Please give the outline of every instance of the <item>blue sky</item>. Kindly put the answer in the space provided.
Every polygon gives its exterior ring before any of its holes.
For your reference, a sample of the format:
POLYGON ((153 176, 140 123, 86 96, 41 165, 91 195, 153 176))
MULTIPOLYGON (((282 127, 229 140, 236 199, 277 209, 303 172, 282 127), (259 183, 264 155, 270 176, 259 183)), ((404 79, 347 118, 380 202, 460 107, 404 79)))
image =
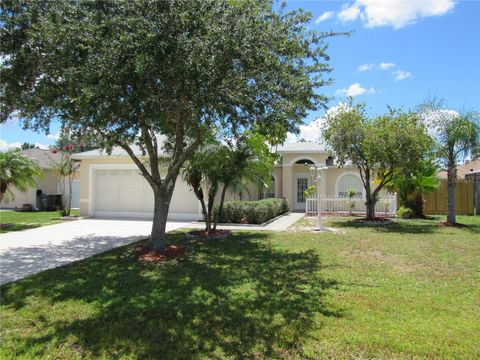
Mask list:
MULTIPOLYGON (((333 85, 320 89, 323 94, 335 97, 328 105, 333 106, 346 99, 347 94, 354 95, 355 101, 365 102, 371 114, 384 113, 388 106, 412 109, 427 98, 436 97, 445 99, 449 107, 458 110, 480 108, 480 1, 461 1, 443 0, 421 1, 393 0, 313 1, 288 1, 287 9, 303 8, 312 12, 314 19, 310 24, 311 28, 321 31, 354 31, 350 37, 338 37, 328 39, 330 46, 327 52, 331 56, 330 64, 334 70, 330 75, 334 81, 333 85)), ((48 145, 54 142, 54 137, 23 130, 15 122, 1 126, 0 150, 14 143, 28 142, 48 145)), ((309 139, 314 140, 317 135, 314 125, 302 127, 302 133, 309 134, 309 139)), ((323 111, 311 112, 305 120, 307 125, 323 115, 323 111)), ((54 136, 58 131, 58 127, 52 127, 51 131, 54 136)))

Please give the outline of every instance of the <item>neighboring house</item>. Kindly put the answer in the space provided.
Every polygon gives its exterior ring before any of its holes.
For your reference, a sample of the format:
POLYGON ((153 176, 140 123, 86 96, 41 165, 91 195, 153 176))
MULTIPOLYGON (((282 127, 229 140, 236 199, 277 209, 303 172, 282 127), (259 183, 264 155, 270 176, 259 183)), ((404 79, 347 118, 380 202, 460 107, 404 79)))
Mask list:
MULTIPOLYGON (((11 189, 14 195, 14 199, 9 201, 10 196, 8 196, 6 200, 0 204, 1 207, 7 209, 21 208, 25 204, 30 204, 35 208, 40 208, 39 200, 37 196, 37 190, 41 190, 43 194, 59 194, 59 183, 60 179, 54 170, 54 164, 60 160, 62 155, 59 153, 54 154, 48 150, 34 148, 34 149, 21 150, 21 153, 31 159, 36 160, 38 164, 43 171, 43 177, 38 179, 36 187, 27 189, 24 193, 15 188, 11 189)), ((77 172, 72 184, 72 208, 79 208, 80 174, 77 172)))
MULTIPOLYGON (((467 175, 469 174, 478 173, 480 172, 480 160, 474 160, 461 165, 457 165, 457 178, 464 180, 465 180, 467 175)), ((447 179, 447 171, 443 171, 438 173, 438 178, 443 179, 447 179)))
MULTIPOLYGON (((140 171, 123 149, 119 148, 114 148, 109 156, 105 151, 96 150, 75 154, 72 158, 81 160, 80 175, 81 188, 80 193, 80 215, 87 216, 130 217, 151 217, 153 210, 153 193, 149 185, 144 178, 140 175, 140 171)), ((304 143, 288 143, 276 149, 281 156, 280 162, 272 168, 272 186, 262 191, 256 186, 252 186, 241 196, 245 200, 255 200, 265 197, 285 197, 289 202, 292 210, 300 211, 305 210, 305 203, 304 190, 312 184, 309 166, 328 166, 325 178, 321 183, 320 192, 325 195, 343 195, 352 188, 360 194, 364 193, 362 183, 357 169, 350 166, 338 168, 328 156, 328 152, 321 146, 315 143, 304 143)), ((169 218, 179 220, 195 220, 200 218, 200 208, 198 200, 180 175, 177 180, 169 211, 169 218)), ((239 199, 238 194, 228 194, 227 199, 239 199)), ((140 148, 133 148, 135 155, 141 156, 140 148)))

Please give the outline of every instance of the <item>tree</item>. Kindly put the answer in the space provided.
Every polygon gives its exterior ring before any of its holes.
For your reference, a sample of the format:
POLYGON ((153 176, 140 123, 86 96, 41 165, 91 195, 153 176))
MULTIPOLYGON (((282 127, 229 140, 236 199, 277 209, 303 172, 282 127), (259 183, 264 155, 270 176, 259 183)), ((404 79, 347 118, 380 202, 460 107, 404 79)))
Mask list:
POLYGON ((35 144, 27 143, 29 142, 24 142, 21 146, 21 150, 26 150, 31 149, 38 148, 35 144))
POLYGON ((474 158, 480 154, 480 116, 478 112, 474 111, 468 111, 461 113, 451 110, 446 109, 443 102, 435 99, 420 106, 420 111, 425 124, 432 130, 437 146, 438 154, 447 169, 447 222, 451 224, 456 224, 456 192, 457 170, 457 162, 469 156, 474 158))
POLYGON ((52 160, 53 169, 60 179, 61 179, 60 184, 63 205, 62 216, 69 216, 71 212, 72 190, 73 177, 79 168, 79 162, 71 158, 75 150, 75 146, 72 144, 67 145, 59 149, 55 147, 52 150, 52 154, 61 153, 59 160, 52 160))
POLYGON ((157 1, 148 0, 126 1, 36 1, 6 0, 1 2, 0 20, 2 24, 1 54, 5 60, 1 68, 2 122, 15 113, 29 129, 48 131, 51 122, 56 119, 73 131, 98 133, 107 152, 114 146, 120 147, 129 155, 153 190, 154 196, 154 211, 150 247, 157 249, 165 248, 165 230, 169 206, 177 177, 183 165, 216 127, 234 134, 255 126, 264 134, 270 134, 274 142, 284 141, 287 131, 298 132, 298 126, 309 111, 325 105, 327 99, 317 89, 331 82, 323 77, 328 71, 325 39, 336 34, 308 31, 305 25, 312 15, 301 10, 285 12, 283 5, 277 12, 270 0, 251 1, 181 0, 157 1), (159 169, 159 152, 169 153, 166 176, 162 176, 159 169), (133 144, 139 146, 145 156, 138 156, 132 148, 133 144), (156 140, 160 133, 168 139, 162 143, 156 140))
POLYGON ((102 142, 100 137, 96 133, 91 131, 84 133, 78 130, 71 131, 69 128, 65 127, 60 132, 58 138, 55 143, 55 148, 59 149, 63 149, 67 146, 74 146, 75 152, 82 152, 100 148, 102 148, 102 142))
POLYGON ((392 110, 387 114, 369 118, 366 114, 364 105, 343 104, 335 111, 327 112, 325 127, 323 134, 325 140, 336 158, 339 165, 344 165, 349 162, 358 167, 363 185, 366 193, 366 203, 367 220, 375 220, 375 205, 378 199, 380 191, 397 178, 404 168, 414 167, 430 150, 432 146, 432 140, 427 134, 418 114, 411 112, 405 112, 397 110, 392 110))
POLYGON ((37 161, 30 159, 22 154, 21 152, 15 149, 12 149, 5 152, 0 152, 0 202, 2 202, 6 194, 9 193, 13 196, 12 187, 15 187, 24 193, 29 187, 35 187, 37 179, 43 177, 43 172, 38 165, 37 161))
POLYGON ((226 194, 228 189, 235 191, 243 188, 248 184, 260 183, 264 186, 268 186, 274 160, 274 155, 270 152, 264 136, 257 133, 247 133, 233 141, 211 144, 201 149, 188 163, 183 172, 184 178, 193 190, 200 202, 206 225, 206 232, 215 231, 222 212, 226 194), (217 213, 213 219, 213 209, 216 197, 220 189, 220 199, 217 213), (204 189, 208 190, 205 202, 204 189))
POLYGON ((389 190, 398 192, 401 205, 412 210, 415 217, 420 218, 425 218, 424 209, 424 201, 423 194, 429 192, 435 191, 438 187, 439 183, 437 176, 438 168, 437 164, 431 158, 427 158, 418 162, 417 167, 410 167, 406 168, 394 179, 392 183, 387 185, 389 190))

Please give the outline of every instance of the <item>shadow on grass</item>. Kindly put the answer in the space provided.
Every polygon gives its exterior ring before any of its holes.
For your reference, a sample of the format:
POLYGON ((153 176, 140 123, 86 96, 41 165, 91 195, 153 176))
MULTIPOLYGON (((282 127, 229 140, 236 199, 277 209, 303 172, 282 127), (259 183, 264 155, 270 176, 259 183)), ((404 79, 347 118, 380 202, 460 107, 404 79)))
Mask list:
POLYGON ((2 233, 6 233, 16 231, 20 231, 35 228, 42 226, 42 224, 24 224, 20 223, 14 224, 10 224, 6 223, 8 224, 1 224, 0 227, 0 234, 2 233))
POLYGON ((189 256, 182 261, 156 265, 139 264, 131 254, 132 245, 62 268, 51 270, 2 288, 2 304, 17 309, 24 307, 29 296, 45 297, 52 303, 79 300, 95 308, 95 314, 86 319, 64 319, 47 321, 54 331, 24 339, 25 351, 32 347, 52 350, 52 343, 61 344, 74 336, 77 340, 75 346, 93 357, 117 357, 120 353, 142 358, 247 358, 252 357, 273 358, 284 357, 290 352, 300 352, 299 343, 314 325, 314 314, 337 317, 343 316, 342 312, 326 306, 323 299, 326 290, 337 285, 336 281, 322 278, 320 260, 314 252, 287 252, 274 249, 268 244, 268 234, 248 233, 236 235, 228 239, 202 243, 187 243, 181 234, 172 235, 170 241, 187 247, 189 256))
MULTIPOLYGON (((419 219, 403 220, 395 219, 392 224, 384 225, 367 225, 351 220, 337 220, 331 221, 330 226, 348 228, 366 228, 378 232, 390 233, 421 234, 430 234, 438 232, 444 227, 440 225, 440 218, 438 217, 423 220, 419 219)), ((466 224, 458 228, 464 230, 474 233, 480 233, 480 224, 473 223, 475 224, 466 224)))

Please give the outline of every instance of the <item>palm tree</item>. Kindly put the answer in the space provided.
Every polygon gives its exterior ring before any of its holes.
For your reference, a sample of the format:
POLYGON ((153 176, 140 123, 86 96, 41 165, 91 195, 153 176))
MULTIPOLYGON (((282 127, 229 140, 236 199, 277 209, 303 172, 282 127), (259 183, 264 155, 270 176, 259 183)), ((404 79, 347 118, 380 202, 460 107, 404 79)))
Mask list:
POLYGON ((448 196, 447 209, 447 223, 456 224, 456 190, 457 168, 457 162, 460 158, 464 158, 469 155, 473 155, 477 152, 480 145, 480 133, 478 121, 478 115, 472 112, 468 112, 460 115, 447 124, 441 138, 441 151, 447 163, 447 192, 448 196))
POLYGON ((14 149, 1 153, 0 154, 0 202, 2 202, 6 193, 10 193, 13 197, 12 187, 15 187, 21 191, 25 191, 30 187, 36 186, 37 179, 43 176, 43 172, 36 161, 28 158, 19 151, 15 149, 14 149))
POLYGON ((210 144, 200 149, 184 168, 183 177, 192 188, 201 205, 206 224, 206 232, 215 231, 222 211, 227 189, 235 191, 245 188, 247 183, 267 182, 271 175, 273 163, 273 157, 270 152, 263 136, 256 133, 248 133, 231 142, 210 144), (220 191, 220 200, 218 210, 214 219, 212 220, 214 200, 219 189, 220 191), (203 187, 208 188, 206 202, 203 187))
POLYGON ((457 162, 469 156, 474 157, 480 154, 480 141, 479 113, 474 111, 460 113, 442 108, 442 102, 433 102, 423 106, 423 110, 424 116, 429 124, 435 131, 434 136, 437 142, 439 151, 439 155, 446 165, 447 171, 447 222, 451 224, 456 224, 456 191, 457 169, 457 162))

